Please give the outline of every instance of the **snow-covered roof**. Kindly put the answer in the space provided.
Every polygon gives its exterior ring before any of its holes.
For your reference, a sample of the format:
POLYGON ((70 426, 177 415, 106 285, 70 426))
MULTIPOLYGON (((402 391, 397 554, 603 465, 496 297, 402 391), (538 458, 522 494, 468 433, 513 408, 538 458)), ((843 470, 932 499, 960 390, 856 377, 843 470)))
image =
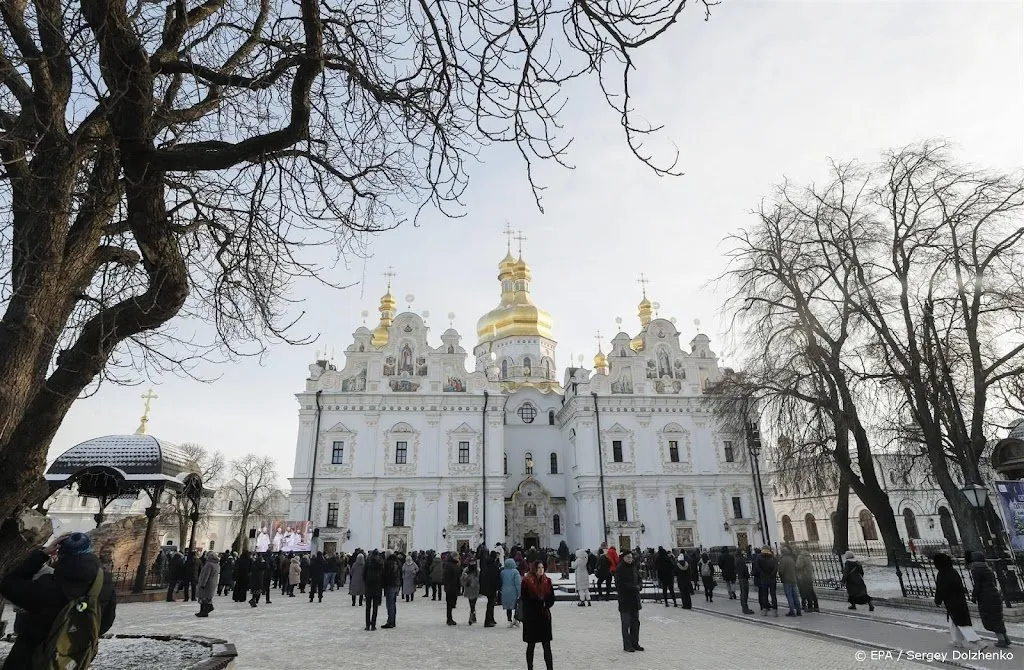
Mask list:
POLYGON ((134 434, 130 435, 111 435, 94 438, 78 444, 62 454, 51 464, 46 473, 46 479, 53 482, 67 479, 83 469, 97 466, 108 467, 118 470, 129 480, 160 479, 178 479, 183 475, 197 471, 190 460, 179 447, 150 435, 134 434))

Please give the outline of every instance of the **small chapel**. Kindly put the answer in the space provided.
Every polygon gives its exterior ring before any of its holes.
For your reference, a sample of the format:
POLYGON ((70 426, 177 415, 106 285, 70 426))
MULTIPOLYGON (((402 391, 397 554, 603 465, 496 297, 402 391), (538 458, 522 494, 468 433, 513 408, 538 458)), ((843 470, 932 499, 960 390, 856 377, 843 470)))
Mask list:
POLYGON ((451 327, 434 340, 422 317, 410 311, 398 313, 390 285, 380 301, 378 326, 356 328, 340 366, 323 359, 310 364, 304 390, 298 393, 299 423, 291 491, 292 519, 309 519, 317 529, 319 548, 328 551, 377 548, 449 550, 499 542, 544 547, 596 548, 604 542, 620 548, 658 546, 681 548, 748 545, 761 540, 761 512, 743 436, 721 433, 702 394, 721 374, 708 337, 699 333, 683 348, 674 320, 659 318, 644 286, 635 333, 619 332, 593 358, 593 370, 578 366, 558 367, 552 315, 534 304, 530 293, 531 267, 509 251, 497 266, 500 297, 496 307, 480 317, 471 350, 451 327))

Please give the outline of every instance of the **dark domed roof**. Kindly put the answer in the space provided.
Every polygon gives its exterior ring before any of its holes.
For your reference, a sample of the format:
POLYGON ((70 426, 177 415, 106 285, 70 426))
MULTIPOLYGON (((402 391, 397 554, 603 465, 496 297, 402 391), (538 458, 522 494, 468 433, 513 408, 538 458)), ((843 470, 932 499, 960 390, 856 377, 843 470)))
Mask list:
POLYGON ((1007 437, 1007 439, 1015 439, 1019 440, 1024 441, 1024 420, 1020 420, 1013 426, 1010 432, 1007 437))
POLYGON ((94 438, 78 444, 62 454, 51 464, 46 473, 46 479, 53 485, 59 486, 85 468, 106 467, 117 471, 126 481, 153 482, 174 480, 182 483, 186 475, 197 471, 183 451, 175 445, 145 434, 127 435, 111 435, 94 438))

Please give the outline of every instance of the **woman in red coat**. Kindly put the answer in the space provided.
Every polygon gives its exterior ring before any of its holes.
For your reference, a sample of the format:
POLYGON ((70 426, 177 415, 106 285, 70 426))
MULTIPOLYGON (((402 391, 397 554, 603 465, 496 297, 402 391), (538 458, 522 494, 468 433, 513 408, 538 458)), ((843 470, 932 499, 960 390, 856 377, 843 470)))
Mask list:
POLYGON ((619 561, 619 556, 615 547, 613 546, 608 549, 608 554, 611 565, 611 571, 613 574, 616 572, 619 561))
POLYGON ((521 596, 523 631, 523 639, 527 644, 526 656, 527 670, 533 670, 534 651, 537 643, 542 645, 546 669, 553 670, 553 659, 550 645, 552 638, 552 629, 551 608, 555 601, 552 582, 546 575, 543 561, 537 560, 531 566, 530 572, 522 581, 521 596))

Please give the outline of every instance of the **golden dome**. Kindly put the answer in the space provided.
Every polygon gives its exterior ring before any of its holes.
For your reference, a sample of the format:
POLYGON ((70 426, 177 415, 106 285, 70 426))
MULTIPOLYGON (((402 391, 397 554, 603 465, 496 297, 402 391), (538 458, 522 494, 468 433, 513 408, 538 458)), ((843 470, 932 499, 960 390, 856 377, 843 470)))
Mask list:
POLYGON ((530 268, 523 259, 513 260, 510 253, 499 263, 499 277, 502 281, 502 294, 499 306, 489 311, 478 320, 477 331, 480 344, 512 336, 538 336, 553 340, 552 327, 552 319, 549 313, 534 305, 529 294, 530 268))
POLYGON ((377 348, 381 348, 387 344, 389 336, 389 329, 392 324, 395 313, 397 302, 390 292, 390 287, 383 297, 382 296, 378 310, 380 314, 380 320, 379 325, 372 331, 371 344, 377 348))
POLYGON ((599 352, 594 356, 594 365, 596 371, 602 374, 607 374, 607 360, 605 355, 599 348, 599 352))
POLYGON ((653 304, 645 295, 638 306, 638 314, 642 327, 646 327, 652 319, 653 309, 653 304))

